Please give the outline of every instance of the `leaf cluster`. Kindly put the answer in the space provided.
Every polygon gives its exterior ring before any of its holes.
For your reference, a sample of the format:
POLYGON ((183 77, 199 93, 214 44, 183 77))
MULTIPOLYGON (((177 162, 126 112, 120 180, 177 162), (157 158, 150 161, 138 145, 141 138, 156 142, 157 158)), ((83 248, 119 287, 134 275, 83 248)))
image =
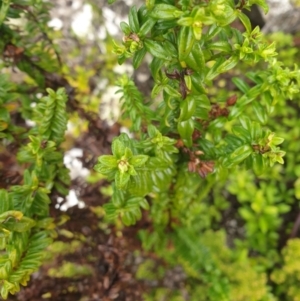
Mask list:
POLYGON ((13 294, 20 290, 20 285, 26 285, 31 273, 37 270, 43 261, 45 247, 47 247, 52 241, 51 237, 55 236, 54 226, 54 220, 49 217, 49 208, 50 200, 49 195, 56 182, 59 183, 60 178, 65 182, 69 180, 58 170, 64 168, 62 155, 58 148, 60 143, 63 139, 67 121, 65 109, 64 105, 67 99, 66 95, 62 89, 56 92, 48 88, 49 96, 44 97, 41 102, 41 105, 36 107, 36 111, 37 115, 36 119, 37 125, 32 130, 32 135, 29 135, 30 142, 24 147, 20 149, 17 156, 20 163, 28 163, 27 169, 24 172, 22 185, 12 185, 8 191, 0 189, 1 207, 1 213, 0 217, 1 225, 1 271, 0 276, 3 281, 1 287, 1 295, 5 300, 9 293, 13 294), (41 109, 44 109, 44 114, 39 115, 41 109), (49 140, 54 137, 53 141, 49 140))
MULTIPOLYGON (((143 216, 133 213, 130 222, 123 218, 132 198, 143 196, 150 205, 148 216, 151 220, 154 229, 139 231, 144 249, 154 251, 172 265, 181 264, 192 280, 190 297, 197 291, 197 297, 202 294, 204 300, 276 300, 276 291, 272 292, 267 280, 268 270, 281 258, 278 250, 279 230, 282 225, 282 217, 292 209, 291 190, 278 183, 283 180, 278 163, 285 164, 283 157, 289 155, 279 147, 288 137, 280 127, 278 120, 286 108, 286 100, 296 98, 299 91, 300 75, 297 65, 288 68, 281 63, 275 50, 275 43, 265 38, 258 27, 252 29, 250 21, 243 11, 255 4, 260 5, 264 11, 268 10, 265 1, 241 1, 237 4, 230 0, 192 1, 176 1, 148 1, 138 9, 134 7, 130 10, 128 22, 120 25, 124 35, 122 44, 115 43, 114 51, 120 64, 130 57, 134 67, 138 68, 147 54, 153 57, 149 67, 154 83, 150 99, 138 95, 138 104, 149 104, 143 119, 130 114, 136 102, 129 99, 124 89, 122 108, 133 124, 131 138, 126 137, 126 143, 131 151, 123 152, 123 159, 110 156, 101 156, 95 170, 107 176, 113 182, 114 191, 111 201, 104 206, 108 218, 117 220, 119 216, 127 226, 143 216), (214 240, 215 232, 209 232, 207 240, 201 238, 208 229, 221 230, 226 222, 238 225, 233 227, 238 234, 231 234, 229 228, 227 234, 237 251, 223 250, 229 256, 224 259, 220 253, 221 245, 210 246, 209 239, 214 240), (148 156, 142 166, 133 167, 129 160, 135 156, 148 156), (229 77, 234 91, 218 88, 218 82, 229 77), (234 21, 238 21, 245 27, 242 32, 232 25, 234 21), (120 185, 120 173, 127 173, 125 184, 120 185), (247 291, 247 281, 243 282, 248 277, 254 288, 247 291), (251 252, 258 253, 254 261, 247 257, 251 252), (227 220, 223 217, 226 212, 234 215, 227 220), (241 266, 247 266, 247 272, 239 271, 241 266), (115 204, 122 203, 122 209, 115 204)), ((113 156, 116 141, 125 139, 123 134, 113 141, 113 156)))

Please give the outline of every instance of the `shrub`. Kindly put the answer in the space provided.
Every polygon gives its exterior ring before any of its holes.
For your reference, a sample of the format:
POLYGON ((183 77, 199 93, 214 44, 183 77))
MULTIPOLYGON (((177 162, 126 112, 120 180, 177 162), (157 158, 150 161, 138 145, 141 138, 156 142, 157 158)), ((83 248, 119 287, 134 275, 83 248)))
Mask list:
MULTIPOLYGON (((128 21, 120 24, 124 37, 121 43, 114 42, 114 51, 120 64, 130 58, 135 69, 139 68, 144 59, 151 59, 149 67, 154 83, 150 97, 143 96, 132 79, 125 75, 118 80, 122 117, 129 125, 129 134, 122 133, 112 141, 111 155, 101 155, 94 169, 112 183, 112 197, 103 207, 108 221, 117 223, 121 220, 125 226, 133 225, 141 219, 147 219, 151 227, 141 227, 139 234, 144 250, 154 252, 169 269, 181 266, 185 276, 185 293, 192 300, 275 300, 282 298, 297 300, 297 268, 289 269, 290 263, 297 260, 297 240, 291 240, 283 250, 283 259, 280 251, 286 241, 293 225, 284 223, 298 207, 299 189, 297 105, 292 99, 299 95, 300 71, 288 60, 299 51, 294 48, 280 55, 286 66, 278 58, 272 38, 265 38, 258 27, 252 29, 250 21, 243 11, 257 3, 266 13, 268 9, 264 0, 239 1, 238 5, 231 0, 192 1, 150 1, 138 8, 134 6, 130 9, 128 21), (283 265, 283 271, 276 270, 275 265, 283 265)), ((84 116, 88 115, 74 98, 74 92, 61 71, 61 61, 57 47, 49 37, 47 3, 38 1, 0 1, 1 47, 5 63, 22 71, 26 80, 18 87, 3 70, 1 75, 0 126, 3 153, 12 146, 17 146, 16 158, 21 166, 21 186, 9 181, 0 191, 1 199, 0 215, 1 225, 0 245, 2 250, 0 263, 1 295, 4 299, 18 291, 21 285, 26 285, 30 275, 42 264, 44 251, 56 236, 55 226, 61 222, 49 216, 49 205, 57 195, 67 195, 70 181, 68 171, 64 166, 62 145, 69 116, 66 109, 75 111, 84 116), (35 121, 32 127, 14 125, 14 119, 18 118, 35 121), (16 30, 11 20, 22 17, 27 20, 16 30), (35 42, 32 31, 43 38, 35 42)), ((172 292, 166 288, 160 287, 146 295, 145 300, 160 300, 168 296, 169 300, 184 300, 182 289, 172 292)), ((138 278, 147 278, 147 269, 156 269, 152 261, 146 261, 144 269, 139 269, 138 278)), ((58 275, 74 275, 78 268, 66 263, 58 275)), ((290 46, 291 40, 287 39, 280 47, 290 46)), ((88 267, 82 266, 82 273, 90 274, 88 267)), ((161 268, 158 274, 162 278, 165 272, 161 268)), ((293 237, 298 230, 294 226, 293 237)))

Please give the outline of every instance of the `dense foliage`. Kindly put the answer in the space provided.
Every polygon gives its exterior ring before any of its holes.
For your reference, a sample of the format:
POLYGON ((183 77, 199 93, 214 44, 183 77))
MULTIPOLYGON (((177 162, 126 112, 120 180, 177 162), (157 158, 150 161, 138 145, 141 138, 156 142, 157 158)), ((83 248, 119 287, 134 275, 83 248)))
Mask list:
MULTIPOLYGON (((129 130, 112 139, 111 154, 100 155, 92 173, 97 182, 98 173, 112 184, 105 190, 110 199, 103 207, 92 210, 105 212, 105 222, 120 228, 137 224, 144 254, 153 254, 139 266, 135 277, 144 281, 163 279, 170 270, 180 267, 185 286, 175 290, 159 285, 144 296, 144 300, 222 300, 235 301, 298 300, 300 295, 298 286, 300 242, 298 238, 300 186, 298 104, 300 81, 300 72, 294 60, 300 50, 292 46, 292 37, 279 34, 267 37, 263 36, 259 27, 252 28, 249 18, 243 13, 256 3, 267 13, 268 8, 264 0, 242 0, 236 3, 232 0, 183 1, 150 1, 138 8, 134 6, 130 9, 128 21, 120 24, 124 36, 122 42, 113 42, 113 52, 120 65, 130 58, 135 70, 147 61, 154 83, 150 95, 146 96, 138 89, 133 79, 124 74, 118 81, 122 122, 129 130), (157 265, 156 258, 163 261, 163 265, 157 265)), ((46 2, 21 0, 17 1, 0 1, 0 31, 1 35, 0 48, 3 54, 0 95, 0 125, 1 151, 3 155, 13 147, 19 166, 18 177, 10 177, 6 170, 1 170, 0 211, 0 242, 1 254, 0 263, 1 295, 4 299, 20 290, 20 285, 26 285, 32 273, 38 269, 45 259, 45 249, 52 250, 58 227, 62 225, 64 217, 52 218, 48 208, 60 197, 67 195, 70 182, 68 171, 63 162, 65 133, 68 120, 74 117, 74 112, 88 121, 90 132, 98 128, 91 118, 94 107, 93 101, 88 109, 82 97, 82 104, 75 99, 72 85, 75 81, 62 61, 47 24, 49 6, 46 2), (23 74, 22 84, 18 85, 12 79, 13 68, 18 68, 23 74), (32 127, 25 123, 29 120, 34 122, 32 127), (27 21, 18 23, 20 17, 27 21)), ((90 273, 87 267, 76 270, 83 275, 90 273)), ((77 82, 78 94, 86 89, 77 82)), ((73 270, 73 266, 60 273, 64 275, 73 270)))

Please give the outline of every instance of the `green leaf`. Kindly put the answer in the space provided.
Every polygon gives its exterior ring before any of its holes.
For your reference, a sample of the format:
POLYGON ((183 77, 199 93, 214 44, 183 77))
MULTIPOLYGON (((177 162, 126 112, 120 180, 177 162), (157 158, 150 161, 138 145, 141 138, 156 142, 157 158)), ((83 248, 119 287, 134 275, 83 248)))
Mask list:
POLYGON ((153 18, 149 17, 148 17, 146 22, 142 25, 138 34, 141 37, 143 37, 147 35, 151 30, 156 23, 158 21, 153 18))
POLYGON ((179 91, 178 91, 171 86, 167 84, 167 85, 164 86, 164 89, 166 93, 175 98, 182 98, 182 96, 179 91))
POLYGON ((7 211, 1 214, 0 215, 0 223, 6 222, 8 220, 12 218, 13 219, 18 220, 18 221, 22 219, 23 215, 23 213, 19 211, 13 210, 9 210, 11 211, 7 211))
POLYGON ((238 56, 232 55, 231 57, 220 65, 218 66, 217 71, 217 72, 222 73, 227 71, 233 68, 234 67, 235 67, 239 60, 238 56))
POLYGON ((2 226, 7 229, 11 231, 22 232, 28 231, 31 228, 35 226, 36 222, 33 220, 27 217, 23 216, 21 220, 18 220, 10 218, 7 222, 2 223, 2 226))
POLYGON ((189 119, 189 120, 178 122, 177 128, 178 130, 178 132, 186 145, 186 146, 191 147, 192 145, 192 136, 194 129, 194 123, 192 119, 189 119))
POLYGON ((137 173, 133 165, 130 165, 128 169, 128 171, 129 175, 134 176, 138 175, 137 174, 137 173))
POLYGON ((220 33, 221 30, 222 32, 222 27, 217 25, 218 24, 213 24, 209 27, 208 31, 205 36, 205 40, 207 41, 212 39, 220 33))
POLYGON ((274 218, 276 218, 278 214, 278 208, 275 206, 265 206, 263 210, 265 214, 270 215, 274 218))
POLYGON ((49 236, 48 232, 46 231, 40 231, 31 236, 31 240, 30 242, 29 249, 33 252, 35 252, 39 250, 44 250, 52 241, 52 240, 49 236))
POLYGON ((171 20, 179 18, 183 13, 183 12, 178 9, 174 6, 167 4, 159 4, 155 5, 150 15, 154 18, 160 20, 171 20))
POLYGON ((39 151, 41 145, 41 141, 42 142, 40 137, 37 137, 30 135, 29 138, 31 142, 29 145, 30 148, 33 154, 37 154, 38 150, 39 151))
POLYGON ((124 215, 121 216, 122 222, 125 224, 123 225, 129 226, 135 224, 136 220, 133 214, 131 213, 133 212, 125 212, 124 215))
POLYGON ((263 10, 265 14, 267 14, 269 10, 269 7, 266 1, 267 0, 251 0, 251 3, 252 5, 255 4, 259 5, 263 10))
POLYGON ((244 25, 247 32, 250 33, 251 33, 252 29, 251 23, 249 18, 244 13, 240 12, 239 11, 238 16, 240 20, 243 24, 244 25))
POLYGON ((274 145, 278 145, 283 143, 284 142, 284 138, 278 137, 273 137, 271 141, 271 144, 274 145))
POLYGON ((178 120, 181 121, 185 121, 191 118, 193 115, 195 111, 196 107, 196 97, 191 95, 190 94, 187 98, 180 103, 180 115, 178 120))
POLYGON ((105 166, 102 164, 97 164, 94 166, 94 170, 97 171, 97 172, 107 176, 111 176, 114 175, 117 170, 117 168, 113 168, 105 166))
POLYGON ((208 45, 208 49, 213 50, 219 51, 223 52, 228 53, 232 51, 232 48, 230 43, 226 41, 216 41, 208 45))
POLYGON ((151 92, 151 98, 156 98, 161 91, 163 90, 164 86, 159 84, 155 84, 151 92))
POLYGON ((2 24, 6 18, 8 13, 11 2, 10 4, 10 0, 5 0, 7 1, 2 1, 1 5, 0 14, 0 26, 2 26, 2 24))
POLYGON ((140 202, 139 203, 140 207, 141 207, 146 210, 149 210, 150 208, 149 204, 145 198, 142 198, 140 202))
POLYGON ((266 124, 268 120, 268 115, 265 109, 261 104, 260 102, 256 101, 252 103, 252 106, 257 118, 261 124, 266 124))
POLYGON ((144 44, 146 48, 154 57, 164 60, 170 60, 173 58, 170 56, 166 55, 166 51, 162 45, 158 42, 152 40, 146 39, 144 40, 144 44))
POLYGON ((284 164, 284 161, 283 156, 285 156, 286 152, 282 151, 278 151, 280 152, 277 152, 275 158, 276 162, 278 162, 280 164, 284 164))
POLYGON ((130 181, 128 188, 129 193, 132 195, 144 197, 147 194, 151 192, 153 188, 153 184, 150 177, 150 172, 148 171, 138 171, 138 175, 134 177, 131 178, 130 181))
POLYGON ((126 148, 124 144, 125 143, 123 143, 117 138, 116 137, 113 141, 112 146, 112 152, 114 156, 118 159, 122 159, 120 158, 124 155, 125 151, 125 147, 126 148))
POLYGON ((126 147, 125 149, 124 156, 121 157, 124 158, 128 160, 128 159, 132 158, 133 154, 130 148, 126 147))
POLYGON ((183 26, 192 26, 192 25, 194 21, 193 17, 182 17, 184 18, 180 18, 177 22, 178 25, 183 26))
POLYGON ((13 204, 10 196, 6 190, 2 189, 0 189, 0 216, 7 211, 13 209, 13 204))
POLYGON ((250 220, 254 219, 254 217, 253 213, 250 208, 243 208, 243 207, 239 209, 239 212, 242 218, 249 221, 250 220))
POLYGON ((130 174, 127 172, 121 172, 118 170, 115 175, 115 179, 116 187, 119 189, 125 189, 130 179, 130 174))
POLYGON ((249 117, 245 115, 244 115, 240 117, 239 116, 239 120, 244 129, 245 129, 249 132, 251 132, 252 124, 252 123, 249 117))
POLYGON ((284 203, 280 204, 277 206, 279 213, 286 213, 290 211, 291 206, 286 204, 282 204, 284 203))
MULTIPOLYGON (((201 48, 200 43, 194 43, 193 48, 185 59, 187 66, 197 72, 201 73, 205 73, 205 69, 206 69, 204 56, 201 48)), ((193 77, 192 75, 192 79, 193 81, 193 77)))
POLYGON ((269 227, 268 222, 264 216, 263 215, 259 217, 258 220, 258 224, 260 229, 263 234, 266 234, 268 231, 269 227))
MULTIPOLYGON (((7 299, 9 291, 8 290, 6 287, 2 286, 1 289, 0 293, 2 298, 5 300, 7 299)), ((6 281, 5 279, 4 281, 6 281)))
POLYGON ((132 32, 137 33, 138 33, 140 29, 138 17, 136 6, 132 6, 129 12, 129 26, 132 32))
POLYGON ((150 124, 147 129, 149 137, 152 138, 154 138, 158 133, 158 132, 157 128, 153 125, 150 124))
POLYGON ((117 209, 114 204, 110 203, 107 203, 103 205, 103 207, 105 211, 106 217, 110 220, 112 220, 118 217, 118 213, 117 209))
POLYGON ((155 81, 159 80, 160 76, 159 76, 161 72, 161 70, 164 64, 164 60, 159 59, 154 57, 154 58, 151 63, 150 66, 151 73, 155 81))
POLYGON ((181 27, 179 32, 178 39, 178 55, 180 62, 184 61, 189 54, 194 45, 194 42, 195 40, 193 32, 192 27, 188 27, 184 26, 185 27, 181 27))
POLYGON ((220 74, 220 71, 218 69, 224 62, 224 57, 219 57, 215 62, 213 66, 209 69, 208 70, 206 77, 207 80, 211 80, 213 79, 220 74))
POLYGON ((252 140, 257 141, 260 139, 261 139, 262 135, 262 130, 260 124, 257 122, 252 122, 251 127, 251 136, 252 140))
POLYGON ((131 31, 131 30, 128 24, 127 23, 122 21, 120 24, 121 29, 125 35, 128 35, 126 36, 130 35, 131 31))
POLYGON ((201 40, 202 34, 202 27, 200 26, 194 26, 192 27, 193 33, 193 34, 196 40, 199 41, 201 40))
POLYGON ((178 52, 177 47, 175 47, 174 43, 166 39, 162 43, 163 48, 165 49, 165 53, 168 57, 175 58, 177 59, 178 55, 178 52))
POLYGON ((255 152, 252 156, 252 167, 254 171, 257 175, 261 175, 264 171, 266 166, 265 163, 263 156, 260 154, 255 154, 255 152))
POLYGON ((117 168, 117 161, 116 157, 115 157, 111 155, 103 155, 98 158, 98 162, 106 166, 106 167, 113 168, 117 168))
POLYGON ((237 136, 243 140, 245 142, 251 142, 251 137, 250 132, 241 126, 233 126, 232 129, 233 134, 237 136))
POLYGON ((229 116, 228 117, 229 120, 233 120, 240 116, 242 113, 244 109, 244 107, 243 106, 239 106, 237 103, 235 106, 231 107, 229 116))
POLYGON ((145 155, 137 155, 132 158, 130 158, 132 159, 128 162, 135 167, 141 167, 145 164, 149 157, 145 155))
POLYGON ((3 121, 8 124, 10 121, 10 115, 7 109, 3 107, 0 107, 0 121, 3 121))
POLYGON ((63 141, 65 132, 67 128, 67 123, 68 119, 66 109, 66 103, 68 98, 64 88, 59 88, 56 93, 54 90, 48 88, 47 91, 49 95, 42 98, 39 102, 35 110, 34 120, 38 126, 38 132, 44 139, 56 142, 58 144, 63 141))
POLYGON ((238 89, 242 91, 242 92, 246 94, 250 89, 250 88, 245 82, 245 81, 240 78, 236 77, 233 77, 232 80, 232 82, 236 85, 238 89))
POLYGON ((224 139, 226 143, 227 143, 231 150, 232 149, 236 149, 242 145, 246 144, 245 143, 242 138, 239 137, 234 135, 228 134, 227 134, 224 139))
MULTIPOLYGON (((195 73, 191 75, 192 87, 195 92, 202 95, 206 94, 206 91, 204 87, 204 83, 203 80, 205 72, 205 69, 203 69, 199 67, 198 71, 197 69, 196 69, 199 73, 201 72, 202 74, 195 73), (203 70, 203 74, 202 72, 203 70)), ((197 64, 195 60, 194 62, 197 64)), ((200 64, 199 66, 201 66, 200 64)), ((189 60, 189 57, 188 58, 189 60)))
POLYGON ((236 165, 240 163, 253 153, 253 150, 251 146, 249 145, 245 145, 238 147, 230 156, 228 159, 228 164, 226 161, 225 166, 227 166, 228 167, 232 165, 236 165))

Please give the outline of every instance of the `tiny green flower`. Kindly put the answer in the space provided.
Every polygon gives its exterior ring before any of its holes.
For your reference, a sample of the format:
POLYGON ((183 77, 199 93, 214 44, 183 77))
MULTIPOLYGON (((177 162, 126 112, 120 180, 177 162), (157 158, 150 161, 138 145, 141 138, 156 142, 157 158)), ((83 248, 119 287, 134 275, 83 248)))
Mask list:
POLYGON ((98 164, 95 165, 94 169, 99 172, 105 175, 112 180, 114 177, 117 189, 125 189, 127 185, 130 180, 130 176, 136 176, 137 174, 136 168, 142 167, 148 159, 148 156, 144 155, 133 155, 133 151, 128 147, 119 139, 115 139, 112 144, 112 149, 113 155, 103 155, 98 158, 98 164))
POLYGON ((127 172, 129 168, 129 164, 128 161, 124 160, 119 160, 118 163, 118 168, 121 173, 123 173, 127 172))

